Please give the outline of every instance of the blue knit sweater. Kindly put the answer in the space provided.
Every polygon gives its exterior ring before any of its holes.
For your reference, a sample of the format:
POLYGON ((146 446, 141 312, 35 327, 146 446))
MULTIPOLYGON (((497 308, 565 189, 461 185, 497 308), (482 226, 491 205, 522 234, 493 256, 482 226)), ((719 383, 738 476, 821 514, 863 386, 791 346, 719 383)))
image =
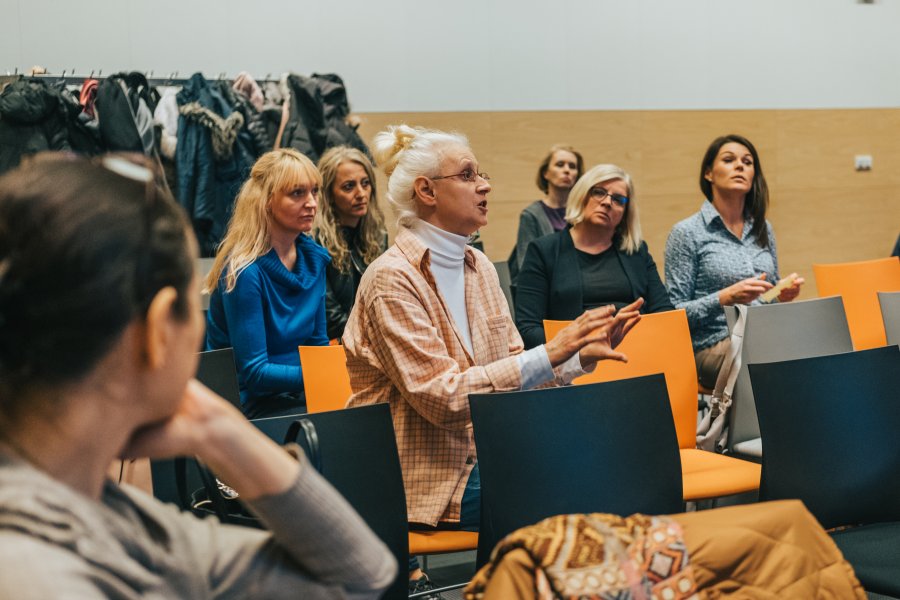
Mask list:
POLYGON ((224 275, 211 295, 208 315, 206 349, 234 348, 242 403, 251 399, 280 393, 303 391, 303 382, 297 345, 327 345, 325 310, 325 266, 331 261, 327 251, 305 234, 296 238, 297 262, 293 271, 287 271, 274 249, 257 259, 240 273, 234 289, 226 294, 224 275))

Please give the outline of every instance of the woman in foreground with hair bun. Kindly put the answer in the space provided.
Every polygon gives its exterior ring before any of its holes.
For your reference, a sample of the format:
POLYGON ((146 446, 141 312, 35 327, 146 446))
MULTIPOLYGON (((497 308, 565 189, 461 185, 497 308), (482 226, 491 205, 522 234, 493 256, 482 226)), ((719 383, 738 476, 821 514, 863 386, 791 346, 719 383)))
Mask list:
MULTIPOLYGON (((639 318, 640 299, 616 313, 611 306, 587 311, 549 343, 525 352, 490 260, 465 244, 469 235, 487 224, 489 183, 464 135, 397 125, 375 136, 375 156, 389 177, 386 196, 399 214, 399 231, 394 244, 366 270, 343 338, 353 393, 347 406, 387 402, 391 406, 407 497, 408 516, 413 527, 478 529, 480 486, 468 402, 468 394, 533 388, 541 385, 567 383, 603 359, 626 360, 614 349, 639 318)), ((429 585, 416 562, 410 561, 411 590, 429 585)))

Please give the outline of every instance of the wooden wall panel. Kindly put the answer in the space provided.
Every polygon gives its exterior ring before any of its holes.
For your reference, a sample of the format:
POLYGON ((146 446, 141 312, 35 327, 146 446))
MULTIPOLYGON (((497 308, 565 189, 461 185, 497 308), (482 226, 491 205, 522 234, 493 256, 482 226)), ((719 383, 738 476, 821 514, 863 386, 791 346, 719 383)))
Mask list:
MULTIPOLYGON (((700 160, 709 142, 718 135, 734 132, 747 136, 758 148, 771 192, 770 218, 776 231, 782 273, 797 271, 810 282, 801 297, 815 297, 812 263, 860 260, 886 256, 900 232, 900 109, 863 110, 651 111, 485 112, 435 113, 375 113, 362 115, 361 135, 368 141, 388 124, 401 123, 461 131, 468 136, 483 170, 491 174, 489 225, 481 232, 487 254, 493 261, 506 259, 514 243, 520 210, 541 195, 534 183, 537 165, 552 144, 569 143, 583 153, 587 168, 601 162, 614 162, 629 171, 634 178, 644 235, 662 272, 665 241, 672 224, 695 212, 703 199, 697 183, 700 160), (852 162, 855 154, 870 154, 874 156, 872 172, 855 172, 852 162)), ((383 196, 385 183, 382 177, 377 184, 383 196)))

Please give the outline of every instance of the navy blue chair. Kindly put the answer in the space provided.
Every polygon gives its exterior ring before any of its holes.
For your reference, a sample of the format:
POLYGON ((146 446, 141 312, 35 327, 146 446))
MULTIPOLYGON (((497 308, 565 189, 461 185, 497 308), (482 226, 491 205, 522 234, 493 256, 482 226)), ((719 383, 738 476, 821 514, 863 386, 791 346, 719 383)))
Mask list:
POLYGON ((801 499, 826 529, 841 528, 830 533, 867 592, 900 598, 900 350, 896 345, 868 350, 774 363, 749 365, 750 379, 757 407, 763 450, 760 500, 795 498, 801 499))
POLYGON ((304 421, 314 427, 307 436, 301 427, 295 441, 305 450, 321 473, 347 500, 393 553, 400 567, 397 579, 385 593, 384 598, 406 598, 408 594, 406 565, 408 561, 408 527, 405 492, 389 404, 383 403, 373 405, 328 412, 259 419, 252 421, 255 426, 276 442, 283 443, 294 422, 304 421))
POLYGON ((624 515, 640 512, 651 515, 682 512, 682 478, 679 448, 664 375, 655 375, 604 383, 504 393, 469 395, 481 479, 482 509, 477 565, 484 565, 497 542, 517 529, 557 514, 603 512, 624 515))
MULTIPOLYGON (((197 470, 193 465, 193 459, 181 459, 177 460, 151 460, 151 477, 154 496, 162 501, 175 504, 184 511, 189 509, 189 497, 184 493, 203 487, 197 470), (177 483, 179 477, 183 477, 185 489, 179 491, 177 483)), ((218 350, 200 352, 197 372, 195 377, 202 383, 240 409, 240 394, 232 347, 218 350)))

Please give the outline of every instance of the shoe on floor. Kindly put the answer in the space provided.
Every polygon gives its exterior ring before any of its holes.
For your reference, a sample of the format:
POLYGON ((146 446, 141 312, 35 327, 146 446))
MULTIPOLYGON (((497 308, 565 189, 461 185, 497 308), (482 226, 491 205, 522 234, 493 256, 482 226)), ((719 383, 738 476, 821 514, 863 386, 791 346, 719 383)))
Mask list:
MULTIPOLYGON (((430 591, 436 588, 427 576, 423 574, 422 577, 415 580, 409 580, 408 585, 408 594, 410 595, 430 591)), ((423 600, 444 600, 440 594, 427 594, 416 598, 423 600)))

